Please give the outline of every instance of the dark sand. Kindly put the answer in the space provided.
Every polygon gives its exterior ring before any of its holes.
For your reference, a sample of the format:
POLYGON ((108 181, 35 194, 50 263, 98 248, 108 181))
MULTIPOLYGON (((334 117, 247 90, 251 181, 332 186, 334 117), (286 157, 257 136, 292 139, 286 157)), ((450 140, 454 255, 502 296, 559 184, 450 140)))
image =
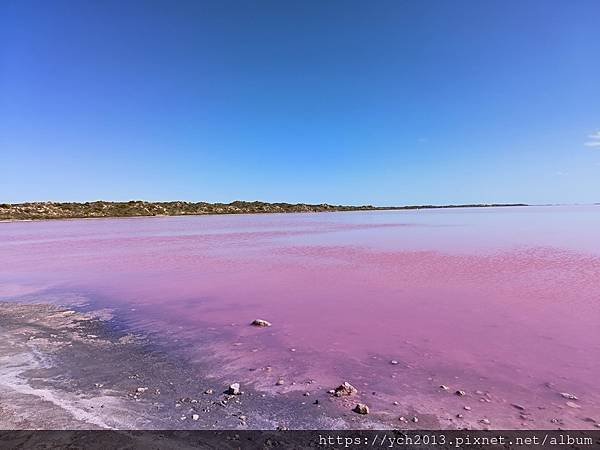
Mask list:
MULTIPOLYGON (((373 391, 361 389, 355 396, 335 397, 329 391, 337 386, 325 386, 314 380, 296 380, 293 391, 268 390, 241 383, 241 395, 229 395, 225 392, 230 384, 240 381, 230 378, 226 370, 218 377, 207 375, 216 373, 215 368, 189 361, 181 351, 158 338, 129 333, 107 310, 82 312, 82 305, 73 309, 47 304, 0 302, 0 430, 83 430, 96 429, 129 430, 186 430, 387 429, 494 429, 494 416, 489 424, 481 423, 479 415, 465 411, 458 417, 449 414, 440 402, 438 415, 394 405, 383 407, 373 391), (351 411, 358 402, 371 405, 371 414, 361 415, 351 411)), ((507 406, 525 422, 532 416, 519 405, 507 406)), ((579 428, 598 429, 597 420, 590 418, 579 422, 579 428)), ((570 428, 560 417, 550 425, 555 429, 570 428)), ((253 370, 264 370, 266 378, 273 377, 267 367, 253 370)), ((566 420, 570 408, 561 410, 566 420)), ((450 392, 440 397, 457 397, 450 392)))
MULTIPOLYGON (((327 393, 331 386, 317 386, 306 380, 313 394, 304 397, 302 391, 280 394, 258 392, 250 386, 241 386, 242 394, 233 396, 223 393, 234 380, 203 377, 202 367, 190 364, 145 337, 116 331, 112 319, 105 314, 83 313, 45 304, 24 304, 0 302, 0 429, 71 429, 346 429, 398 427, 398 416, 371 414, 363 417, 350 410, 361 399, 361 394, 348 398, 336 398, 327 393), (214 390, 212 394, 204 393, 210 389, 214 390)), ((422 417, 419 426, 440 427, 434 417, 422 417)))

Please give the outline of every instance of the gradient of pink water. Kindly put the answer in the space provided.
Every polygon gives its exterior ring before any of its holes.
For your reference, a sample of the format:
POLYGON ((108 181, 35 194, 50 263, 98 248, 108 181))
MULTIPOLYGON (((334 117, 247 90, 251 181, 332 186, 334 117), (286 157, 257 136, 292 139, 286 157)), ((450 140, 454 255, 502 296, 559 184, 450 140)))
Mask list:
POLYGON ((502 426, 515 427, 515 410, 501 410, 502 404, 527 402, 545 410, 546 418, 560 414, 568 424, 600 412, 600 226, 600 207, 532 207, 512 208, 275 215, 259 215, 60 221, 0 224, 0 297, 17 299, 19 295, 44 297, 44 292, 78 292, 117 308, 136 309, 129 319, 132 326, 177 336, 195 358, 211 352, 222 370, 266 388, 274 381, 260 372, 248 372, 267 364, 275 368, 272 377, 313 378, 324 384, 348 379, 381 392, 385 401, 396 397, 432 413, 459 407, 456 400, 438 396, 437 385, 494 392, 497 402, 489 407, 502 426), (577 392, 583 408, 570 410, 557 392, 577 392), (260 331, 247 325, 253 318, 265 318, 275 325, 260 331))

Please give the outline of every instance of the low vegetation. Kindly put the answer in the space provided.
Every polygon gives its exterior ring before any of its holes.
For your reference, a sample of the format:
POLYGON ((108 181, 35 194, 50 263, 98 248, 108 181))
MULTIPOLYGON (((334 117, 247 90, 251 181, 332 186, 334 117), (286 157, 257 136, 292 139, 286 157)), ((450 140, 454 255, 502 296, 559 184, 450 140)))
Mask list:
POLYGON ((323 204, 297 204, 235 201, 227 204, 222 203, 190 202, 177 201, 171 202, 152 202, 140 201, 118 202, 97 201, 81 203, 41 202, 12 204, 0 204, 0 220, 28 220, 84 218, 121 217, 198 215, 219 214, 277 213, 319 212, 406 209, 437 208, 478 207, 507 206, 526 206, 522 204, 496 204, 452 205, 438 206, 432 205, 389 207, 377 207, 369 205, 355 206, 350 206, 323 204))

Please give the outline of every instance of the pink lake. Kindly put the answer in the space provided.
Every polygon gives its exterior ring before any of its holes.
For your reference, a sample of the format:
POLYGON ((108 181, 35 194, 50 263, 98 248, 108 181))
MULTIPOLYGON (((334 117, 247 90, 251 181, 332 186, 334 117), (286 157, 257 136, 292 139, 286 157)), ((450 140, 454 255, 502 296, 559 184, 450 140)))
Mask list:
MULTIPOLYGON (((589 428, 589 417, 600 419, 600 206, 493 208, 305 214, 142 218, 0 223, 0 299, 65 302, 78 297, 98 307, 110 307, 132 328, 173 340, 194 361, 213 361, 214 376, 227 376, 272 392, 275 379, 298 380, 313 379, 328 389, 347 379, 362 390, 376 392, 371 401, 375 409, 390 410, 392 403, 450 421, 467 404, 481 417, 491 417, 496 428, 556 428, 556 417, 564 427, 589 428), (513 402, 535 411, 535 422, 524 421, 513 402), (263 330, 248 326, 255 317, 269 320, 274 326, 263 330), (560 392, 574 393, 579 399, 576 408, 568 406, 560 392), (458 389, 467 391, 466 398, 452 395, 458 389), (440 384, 450 386, 450 392, 440 392, 440 384), (272 373, 256 370, 271 365, 272 373)), ((286 383, 284 390, 302 389, 286 383)))

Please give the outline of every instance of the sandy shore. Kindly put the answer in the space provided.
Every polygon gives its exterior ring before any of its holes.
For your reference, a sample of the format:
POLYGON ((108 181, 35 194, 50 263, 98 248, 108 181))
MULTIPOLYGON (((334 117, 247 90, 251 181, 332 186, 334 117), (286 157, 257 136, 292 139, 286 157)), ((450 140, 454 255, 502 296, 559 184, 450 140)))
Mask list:
POLYGON ((116 331, 111 327, 106 314, 83 313, 46 304, 23 304, 0 302, 0 429, 72 429, 330 429, 391 428, 394 422, 374 415, 364 416, 349 412, 349 403, 356 400, 333 398, 323 386, 322 394, 308 398, 299 393, 273 395, 253 390, 251 386, 241 386, 242 395, 229 395, 224 392, 234 380, 203 377, 202 369, 173 357, 145 337, 116 331))
MULTIPOLYGON (((372 391, 345 397, 331 395, 332 386, 325 386, 314 380, 297 381, 296 389, 289 391, 266 390, 232 378, 226 371, 189 361, 175 349, 144 335, 129 332, 106 310, 83 312, 75 306, 71 309, 48 304, 0 302, 0 430, 78 430, 101 429, 126 430, 187 430, 386 429, 485 429, 493 427, 478 420, 478 415, 457 418, 451 413, 452 406, 437 405, 438 414, 421 410, 398 410, 397 401, 385 408, 372 391), (372 408, 367 416, 351 411, 358 402, 369 404, 372 408), (229 385, 240 381, 242 394, 230 396, 227 392, 229 385)), ((536 423, 544 428, 574 428, 597 429, 596 421, 591 418, 570 420, 573 408, 561 408, 563 420, 550 423, 548 418, 536 423)), ((516 425, 532 417, 520 405, 500 405, 493 410, 502 415, 511 411, 518 415, 516 425)), ((539 407, 536 414, 550 416, 557 413, 539 407)), ((493 425, 501 417, 490 413, 493 425)), ((440 395, 450 399, 459 398, 454 395, 440 395)))

